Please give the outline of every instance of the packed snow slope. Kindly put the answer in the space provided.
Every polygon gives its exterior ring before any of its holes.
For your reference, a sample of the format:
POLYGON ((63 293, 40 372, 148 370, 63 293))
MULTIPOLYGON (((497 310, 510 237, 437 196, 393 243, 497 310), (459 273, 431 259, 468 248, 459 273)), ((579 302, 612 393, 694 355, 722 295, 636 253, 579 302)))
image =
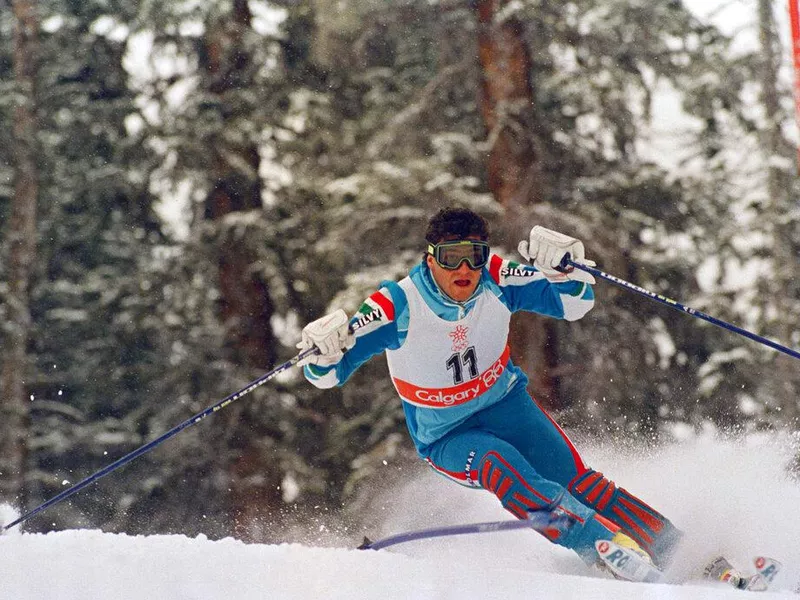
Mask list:
MULTIPOLYGON (((137 537, 84 530, 28 535, 14 529, 0 537, 0 598, 18 600, 67 599, 195 600, 274 599, 464 599, 468 598, 618 600, 625 598, 688 600, 700 598, 740 600, 750 594, 693 578, 705 558, 721 552, 743 567, 755 553, 771 554, 786 566, 773 589, 757 598, 800 598, 793 592, 800 576, 800 516, 800 485, 786 474, 786 466, 797 451, 796 441, 786 436, 754 437, 735 443, 708 436, 674 445, 649 456, 613 448, 584 448, 584 455, 593 465, 662 509, 686 532, 687 547, 665 577, 665 584, 639 584, 615 581, 585 568, 572 553, 550 544, 533 532, 493 533, 417 542, 381 551, 359 551, 331 541, 330 532, 306 544, 248 545, 233 539, 217 541, 173 535, 137 537)), ((375 537, 430 526, 507 518, 495 499, 485 492, 463 489, 431 474, 377 497, 375 507, 384 517, 375 537)))

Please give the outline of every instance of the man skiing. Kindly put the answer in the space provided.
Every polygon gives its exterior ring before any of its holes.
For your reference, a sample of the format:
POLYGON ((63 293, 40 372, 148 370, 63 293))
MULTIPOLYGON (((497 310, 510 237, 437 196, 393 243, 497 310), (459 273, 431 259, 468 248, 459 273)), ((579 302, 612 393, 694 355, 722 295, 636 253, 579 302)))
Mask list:
POLYGON ((595 540, 609 540, 650 558, 663 569, 675 549, 681 533, 661 514, 584 463, 576 448, 557 424, 527 393, 527 376, 509 359, 508 334, 511 313, 528 311, 572 321, 583 317, 593 306, 592 276, 580 270, 556 271, 566 253, 576 262, 594 265, 584 257, 584 246, 579 240, 538 226, 533 228, 527 241, 519 243, 519 253, 533 266, 514 263, 490 253, 486 220, 468 209, 450 208, 439 211, 429 222, 425 237, 427 245, 424 259, 400 282, 384 282, 351 319, 340 309, 305 326, 299 346, 303 351, 317 346, 320 352, 305 359, 304 376, 321 389, 343 384, 360 365, 379 352, 386 352, 390 375, 403 404, 408 429, 419 455, 438 473, 463 485, 485 489, 496 495, 506 509, 521 519, 530 511, 554 506, 573 517, 573 525, 549 530, 544 534, 552 541, 573 550, 588 563, 596 563, 595 540))

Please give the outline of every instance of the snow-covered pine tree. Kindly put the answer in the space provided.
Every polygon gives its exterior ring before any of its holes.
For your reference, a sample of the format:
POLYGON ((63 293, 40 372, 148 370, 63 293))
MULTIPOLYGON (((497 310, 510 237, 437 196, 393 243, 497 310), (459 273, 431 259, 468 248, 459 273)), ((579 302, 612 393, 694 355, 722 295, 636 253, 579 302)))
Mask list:
MULTIPOLYGON (((160 242, 159 225, 153 213, 153 198, 148 192, 149 153, 141 139, 127 129, 127 119, 137 113, 122 64, 125 45, 120 36, 130 15, 124 4, 63 3, 56 0, 35 3, 38 69, 35 78, 36 166, 39 172, 39 210, 36 261, 28 264, 32 274, 30 298, 31 328, 28 349, 34 365, 22 372, 31 425, 27 440, 30 451, 25 471, 25 506, 31 507, 63 489, 66 482, 108 462, 108 458, 141 442, 140 420, 130 415, 139 409, 164 355, 159 353, 160 327, 146 318, 156 290, 148 288, 148 272, 153 245, 160 242)), ((46 520, 29 523, 33 529, 74 524, 83 510, 97 516, 116 512, 117 501, 124 503, 126 483, 122 481, 113 502, 99 494, 83 496, 46 520)), ((4 102, 4 124, 12 121, 4 102)), ((131 488, 140 485, 132 477, 131 488)))

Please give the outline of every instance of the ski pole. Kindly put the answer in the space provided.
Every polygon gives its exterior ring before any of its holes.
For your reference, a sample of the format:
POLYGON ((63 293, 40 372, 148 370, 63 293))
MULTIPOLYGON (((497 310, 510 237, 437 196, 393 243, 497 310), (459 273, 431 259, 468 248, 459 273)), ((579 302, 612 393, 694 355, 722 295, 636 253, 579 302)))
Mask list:
POLYGON ((291 359, 251 382, 244 387, 171 429, 159 437, 131 452, 58 494, 0 529, 0 534, 69 497, 108 474, 146 453, 183 430, 199 422, 208 416, 222 409, 251 392, 306 357, 320 352, 316 346, 302 352, 291 359))
POLYGON ((722 328, 726 329, 772 348, 800 360, 800 352, 766 338, 682 304, 674 300, 653 292, 592 267, 572 261, 568 253, 562 261, 558 269, 563 271, 568 266, 574 267, 624 288, 661 303, 674 309, 704 320, 722 328))
POLYGON ((375 541, 365 537, 363 543, 356 549, 363 550, 378 550, 399 544, 425 539, 481 533, 508 531, 520 529, 533 529, 545 535, 545 531, 550 528, 567 530, 576 524, 576 517, 558 506, 566 493, 563 489, 556 497, 546 505, 528 512, 527 517, 519 520, 507 520, 438 527, 412 531, 397 534, 375 541))
POLYGON ((548 525, 557 526, 563 524, 571 525, 574 521, 566 516, 561 516, 554 520, 550 515, 531 512, 528 518, 519 520, 509 520, 438 527, 407 532, 393 535, 376 541, 372 541, 365 537, 364 542, 356 549, 363 550, 378 550, 399 544, 420 540, 443 537, 482 533, 509 531, 523 529, 533 529, 539 531, 548 525))

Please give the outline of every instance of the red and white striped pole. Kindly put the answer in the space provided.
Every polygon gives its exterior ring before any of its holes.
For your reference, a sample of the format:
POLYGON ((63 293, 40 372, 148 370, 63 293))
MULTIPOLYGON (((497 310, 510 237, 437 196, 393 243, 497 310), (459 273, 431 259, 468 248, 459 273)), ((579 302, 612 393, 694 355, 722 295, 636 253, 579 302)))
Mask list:
MULTIPOLYGON (((792 40, 792 50, 794 69, 794 91, 796 115, 796 120, 798 127, 800 131, 800 12, 798 9, 798 0, 788 0, 790 17, 792 40)), ((800 169, 800 142, 798 142, 798 169, 800 169)))

